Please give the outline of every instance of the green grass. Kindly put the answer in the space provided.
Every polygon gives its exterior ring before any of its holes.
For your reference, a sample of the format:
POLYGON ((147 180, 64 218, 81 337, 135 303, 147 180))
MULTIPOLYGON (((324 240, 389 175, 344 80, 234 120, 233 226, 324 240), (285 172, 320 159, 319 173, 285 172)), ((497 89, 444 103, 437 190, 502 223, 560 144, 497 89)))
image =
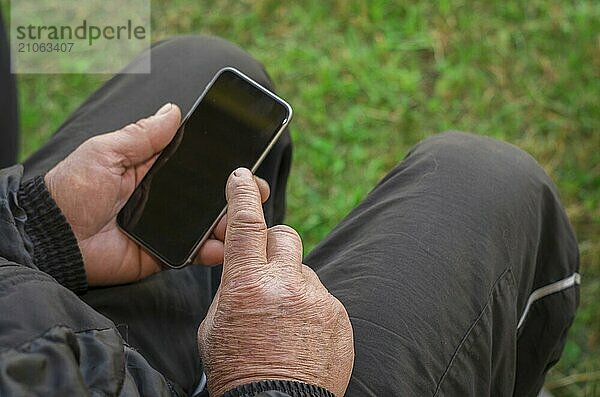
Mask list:
MULTIPOLYGON (((323 237, 418 140, 437 132, 451 128, 476 132, 512 142, 531 153, 556 182, 579 239, 583 280, 581 306, 560 363, 551 371, 546 384, 556 396, 600 396, 600 152, 600 1, 525 1, 341 1, 170 1, 153 1, 153 40, 184 33, 208 33, 221 36, 242 46, 266 65, 282 96, 290 101, 296 114, 292 129, 296 152, 289 187, 288 222, 302 234, 307 252, 323 237)), ((73 109, 109 76, 28 76, 19 76, 23 140, 22 159, 41 145, 73 109)))

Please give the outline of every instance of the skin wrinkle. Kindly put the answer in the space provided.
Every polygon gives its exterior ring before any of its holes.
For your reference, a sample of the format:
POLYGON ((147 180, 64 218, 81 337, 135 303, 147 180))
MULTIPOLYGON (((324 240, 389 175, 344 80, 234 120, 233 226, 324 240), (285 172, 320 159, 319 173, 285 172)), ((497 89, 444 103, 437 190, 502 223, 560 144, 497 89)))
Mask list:
MULTIPOLYGON (((321 364, 314 365, 316 360, 321 361, 313 355, 307 354, 300 350, 294 349, 290 344, 281 344, 271 338, 268 342, 258 339, 254 342, 262 343, 267 342, 272 345, 280 347, 280 349, 258 350, 248 349, 247 355, 256 359, 256 364, 252 372, 257 375, 264 374, 270 377, 272 374, 272 362, 286 362, 290 356, 294 357, 295 366, 291 367, 288 365, 280 368, 278 372, 273 374, 288 377, 292 376, 307 382, 320 376, 323 376, 323 369, 321 364), (269 368, 267 371, 264 367, 269 368)), ((248 360, 244 357, 240 357, 236 360, 231 360, 229 364, 233 368, 237 368, 248 360)), ((309 345, 320 342, 314 337, 304 338, 299 340, 301 345, 309 345)), ((233 345, 246 346, 246 338, 242 337, 233 345)), ((227 341, 222 340, 218 340, 217 343, 227 343, 227 341)), ((237 376, 234 369, 231 376, 237 376)), ((318 357, 323 358, 323 354, 319 354, 318 357)), ((240 329, 241 333, 245 329, 240 329)), ((328 362, 327 358, 324 362, 328 362)))
MULTIPOLYGON (((327 364, 324 368, 316 362, 312 365, 319 368, 314 372, 312 371, 307 373, 300 368, 294 368, 289 371, 283 371, 280 376, 290 377, 292 373, 296 373, 295 377, 303 381, 307 381, 320 373, 320 377, 325 373, 332 374, 334 366, 327 364), (299 377, 298 373, 303 374, 299 377)), ((318 323, 323 323, 334 322, 338 323, 343 322, 339 317, 329 318, 323 319, 320 315, 315 318, 305 319, 302 329, 311 325, 310 323, 314 321, 318 323)), ((323 335, 316 335, 316 338, 321 338, 320 344, 326 346, 333 345, 335 340, 337 340, 339 335, 335 334, 323 335)), ((291 344, 292 351, 284 349, 277 356, 284 356, 294 352, 293 346, 303 346, 309 343, 316 342, 311 338, 303 338, 300 342, 291 344)), ((315 355, 308 355, 305 357, 301 354, 299 358, 305 364, 314 361, 315 355)), ((249 312, 246 311, 242 314, 249 324, 254 324, 254 319, 248 317, 249 312)), ((272 349, 269 354, 263 357, 266 360, 273 360, 273 353, 272 349)), ((315 307, 318 314, 329 311, 319 307, 315 307)), ((239 364, 235 361, 230 361, 232 368, 236 368, 239 364)), ((346 351, 337 355, 342 358, 349 353, 347 348, 346 351)), ((261 358, 260 352, 248 352, 261 358)), ((325 359, 321 361, 327 363, 331 363, 331 359, 325 359)), ((320 353, 316 357, 324 358, 324 354, 320 353)), ((226 341, 215 341, 217 344, 223 343, 226 341)), ((260 373, 259 369, 255 369, 256 374, 260 373)), ((242 357, 242 362, 246 359, 242 357)), ((260 316, 256 319, 260 320, 260 316)), ((272 344, 272 341, 268 341, 272 344)))
MULTIPOLYGON (((119 230, 115 221, 118 212, 129 196, 157 158, 158 154, 169 142, 174 135, 181 120, 181 115, 177 106, 171 105, 167 110, 116 131, 96 136, 87 140, 47 173, 44 177, 45 185, 70 224, 81 250, 88 282, 92 286, 128 283, 148 276, 162 269, 158 260, 151 256, 119 230)), ((224 249, 222 241, 211 240, 200 249, 196 262, 214 264, 222 262, 224 249)), ((258 193, 259 203, 268 199, 269 189, 265 181, 257 180, 247 193, 247 200, 258 193)), ((266 225, 262 238, 266 242, 266 225)), ((225 237, 222 229, 218 231, 225 237)))
POLYGON ((198 330, 198 345, 207 376, 210 395, 221 395, 226 391, 252 381, 268 379, 295 380, 321 386, 340 396, 344 394, 352 371, 354 351, 351 325, 345 307, 328 292, 312 269, 302 264, 302 243, 296 232, 287 226, 278 226, 267 230, 264 220, 258 187, 248 170, 237 170, 227 183, 228 215, 225 237, 225 251, 222 281, 205 319, 198 330))

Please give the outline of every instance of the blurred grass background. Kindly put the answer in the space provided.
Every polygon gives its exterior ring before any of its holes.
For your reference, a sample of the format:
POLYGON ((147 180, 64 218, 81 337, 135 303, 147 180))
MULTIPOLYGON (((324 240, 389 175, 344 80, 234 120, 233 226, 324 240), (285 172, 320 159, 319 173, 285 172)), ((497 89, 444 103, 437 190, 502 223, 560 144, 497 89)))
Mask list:
MULTIPOLYGON (((581 258, 581 305, 562 358, 548 376, 546 386, 557 396, 600 396, 600 1, 509 0, 471 1, 452 0, 428 1, 307 1, 285 2, 272 0, 152 1, 153 42, 176 34, 207 33, 232 40, 263 62, 282 95, 295 109, 292 133, 295 144, 294 161, 288 192, 289 202, 287 222, 296 228, 304 239, 306 253, 329 232, 404 155, 411 146, 429 135, 448 129, 471 131, 511 142, 531 153, 554 179, 578 236, 581 258)), ((66 116, 109 76, 95 75, 21 75, 19 81, 22 129, 21 159, 43 144, 66 116)))

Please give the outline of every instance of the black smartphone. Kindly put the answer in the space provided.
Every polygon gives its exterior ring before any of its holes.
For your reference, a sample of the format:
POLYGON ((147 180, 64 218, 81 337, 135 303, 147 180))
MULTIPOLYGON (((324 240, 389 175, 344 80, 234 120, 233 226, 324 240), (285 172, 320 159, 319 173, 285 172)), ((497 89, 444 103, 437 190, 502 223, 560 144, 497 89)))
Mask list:
POLYGON ((238 167, 246 167, 254 173, 292 118, 292 108, 285 101, 236 69, 229 67, 219 71, 185 117, 174 138, 162 152, 117 216, 117 223, 123 231, 156 257, 170 267, 179 268, 189 264, 226 210, 225 187, 229 174, 238 167))

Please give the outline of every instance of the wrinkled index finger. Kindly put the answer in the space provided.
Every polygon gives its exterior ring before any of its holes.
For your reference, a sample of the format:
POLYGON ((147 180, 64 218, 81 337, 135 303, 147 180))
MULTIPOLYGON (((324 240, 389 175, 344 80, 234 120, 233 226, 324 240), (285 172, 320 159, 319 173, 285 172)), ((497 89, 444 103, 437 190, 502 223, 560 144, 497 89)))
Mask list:
POLYGON ((240 272, 256 272, 258 266, 266 264, 267 227, 265 221, 261 201, 261 194, 252 173, 246 168, 238 168, 229 177, 226 188, 226 194, 228 202, 227 219, 227 229, 225 239, 225 244, 223 277, 233 276, 240 272))

